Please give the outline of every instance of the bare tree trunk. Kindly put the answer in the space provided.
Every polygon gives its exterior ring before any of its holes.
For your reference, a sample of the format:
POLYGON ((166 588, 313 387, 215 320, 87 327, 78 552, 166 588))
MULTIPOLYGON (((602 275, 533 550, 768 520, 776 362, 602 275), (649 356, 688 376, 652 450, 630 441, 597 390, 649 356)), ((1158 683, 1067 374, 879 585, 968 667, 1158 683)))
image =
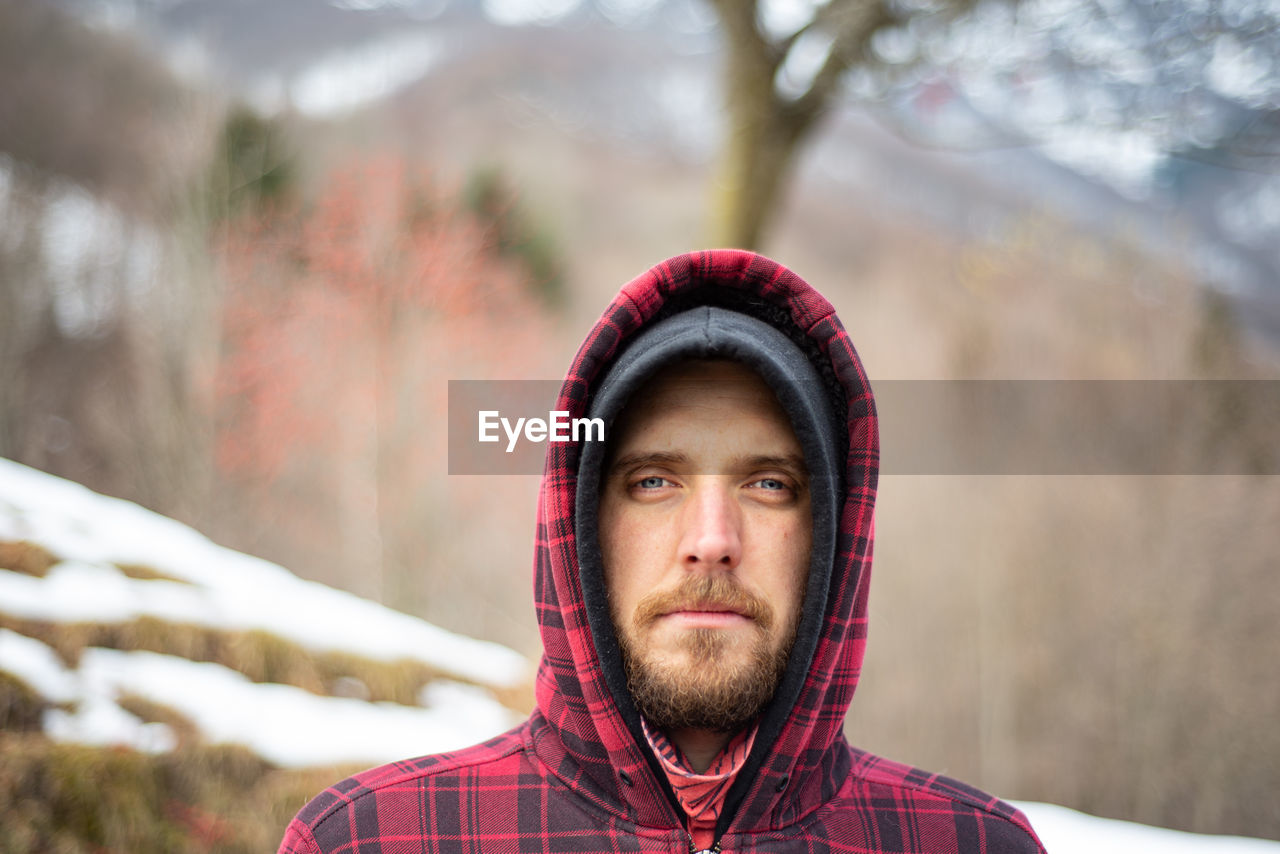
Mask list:
POLYGON ((779 207, 798 148, 839 91, 841 75, 852 63, 862 61, 873 33, 894 20, 883 0, 834 0, 819 9, 812 22, 787 37, 771 39, 761 30, 756 2, 740 0, 711 0, 723 29, 727 49, 725 95, 730 124, 722 150, 712 208, 711 236, 716 244, 751 249, 758 248, 779 207), (830 38, 830 50, 823 64, 803 92, 794 96, 783 95, 774 82, 793 45, 808 33, 824 33, 830 38))
POLYGON ((812 117, 797 113, 771 95, 771 88, 762 92, 757 88, 740 87, 739 81, 730 81, 731 93, 729 100, 731 126, 724 146, 714 193, 712 213, 712 234, 715 245, 751 249, 758 249, 781 201, 782 192, 787 183, 799 142, 812 122, 812 117))

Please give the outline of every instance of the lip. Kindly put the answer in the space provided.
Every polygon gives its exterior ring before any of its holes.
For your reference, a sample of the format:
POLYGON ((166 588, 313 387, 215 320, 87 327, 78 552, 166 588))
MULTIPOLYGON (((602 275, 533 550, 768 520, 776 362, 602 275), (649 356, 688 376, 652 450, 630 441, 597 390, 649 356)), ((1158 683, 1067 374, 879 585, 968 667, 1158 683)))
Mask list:
POLYGON ((670 612, 662 617, 689 627, 728 627, 744 623, 750 622, 749 618, 739 613, 729 610, 717 610, 713 609, 703 610, 693 608, 670 612))

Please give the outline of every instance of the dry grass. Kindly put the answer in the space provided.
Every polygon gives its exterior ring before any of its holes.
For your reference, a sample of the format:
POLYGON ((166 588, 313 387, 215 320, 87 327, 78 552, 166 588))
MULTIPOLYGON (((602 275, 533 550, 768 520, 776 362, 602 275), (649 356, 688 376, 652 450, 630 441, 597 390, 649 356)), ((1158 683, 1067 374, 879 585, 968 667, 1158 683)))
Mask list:
MULTIPOLYGON (((439 678, 467 681, 414 660, 383 662, 346 653, 313 653, 282 637, 264 631, 225 631, 143 617, 126 623, 62 623, 16 618, 0 614, 0 626, 47 643, 70 668, 75 666, 86 647, 101 647, 125 651, 143 650, 185 658, 194 661, 218 663, 239 672, 255 682, 292 685, 322 696, 357 696, 374 702, 385 701, 416 706, 419 693, 427 683, 439 678)), ((527 686, 497 692, 500 701, 519 711, 533 706, 527 686)))
POLYGON ((0 731, 21 732, 29 732, 38 731, 41 727, 43 712, 50 706, 42 697, 23 681, 8 673, 0 671, 0 731))
POLYGON ((184 584, 190 584, 190 582, 162 572, 148 566, 137 564, 114 564, 126 577, 141 580, 161 580, 184 584))
POLYGON ((28 541, 0 541, 0 568, 36 577, 43 577, 60 559, 42 546, 28 541))
POLYGON ((133 852, 137 854, 204 854, 210 850, 235 854, 274 850, 290 818, 308 799, 328 783, 355 770, 348 768, 296 771, 276 769, 242 747, 186 745, 169 754, 153 756, 122 749, 108 749, 53 743, 41 736, 0 732, 0 803, 5 804, 4 832, 0 834, 0 854, 133 852))
POLYGON ((202 740, 197 726, 185 715, 169 706, 138 695, 126 692, 116 698, 116 702, 121 708, 148 723, 157 723, 165 725, 172 731, 180 746, 190 746, 199 744, 202 740))
MULTIPOLYGON (((18 541, 0 541, 0 568, 36 577, 44 577, 52 567, 61 562, 61 558, 39 544, 24 540, 18 541)), ((188 582, 150 567, 138 564, 114 564, 120 572, 127 577, 139 580, 160 580, 187 584, 188 582)))
POLYGON ((118 747, 101 748, 52 742, 39 731, 42 714, 49 705, 21 681, 0 672, 0 804, 3 808, 0 854, 122 851, 164 854, 204 852, 257 852, 274 850, 289 819, 305 801, 334 780, 352 773, 356 768, 334 767, 303 771, 277 769, 242 746, 202 744, 196 727, 182 714, 162 704, 129 694, 119 698, 120 706, 144 720, 168 725, 178 737, 177 749, 162 755, 149 755, 118 747))

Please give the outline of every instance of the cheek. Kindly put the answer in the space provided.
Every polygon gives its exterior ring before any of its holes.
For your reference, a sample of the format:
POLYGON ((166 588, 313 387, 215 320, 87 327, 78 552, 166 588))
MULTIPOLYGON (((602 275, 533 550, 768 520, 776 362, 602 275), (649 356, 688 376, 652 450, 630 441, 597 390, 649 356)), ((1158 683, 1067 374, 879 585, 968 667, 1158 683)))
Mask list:
POLYGON ((772 551, 770 563, 775 570, 774 591, 778 601, 793 612, 799 608, 804 595, 809 569, 812 535, 810 524, 807 518, 786 521, 771 532, 775 547, 772 551))
POLYGON ((616 617, 628 613, 645 590, 645 557, 651 546, 644 538, 646 527, 638 523, 633 514, 602 504, 599 527, 599 536, 605 584, 608 593, 611 609, 616 617))
POLYGON ((607 593, 611 603, 615 603, 621 592, 617 588, 619 578, 625 578, 627 574, 625 566, 621 566, 623 551, 619 549, 618 542, 619 538, 616 526, 606 510, 602 508, 598 536, 603 565, 602 569, 607 593))
POLYGON ((607 501, 602 503, 599 524, 599 535, 602 557, 605 562, 606 576, 624 566, 633 568, 646 565, 658 551, 671 522, 649 508, 638 507, 627 503, 607 501))
POLYGON ((600 506, 598 521, 598 540, 604 565, 606 579, 608 579, 618 558, 625 553, 624 542, 626 538, 625 531, 625 521, 615 501, 606 495, 600 506))

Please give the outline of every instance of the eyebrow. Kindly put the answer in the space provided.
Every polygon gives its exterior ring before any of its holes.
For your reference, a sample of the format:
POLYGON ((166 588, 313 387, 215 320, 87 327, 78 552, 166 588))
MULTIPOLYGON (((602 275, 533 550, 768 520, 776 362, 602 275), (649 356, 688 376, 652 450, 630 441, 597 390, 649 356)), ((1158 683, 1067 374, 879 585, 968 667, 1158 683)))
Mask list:
POLYGON ((670 452, 660 452, 638 451, 623 455, 615 459, 609 466, 609 474, 615 473, 620 470, 649 465, 662 465, 677 466, 688 463, 689 459, 686 454, 670 452))
MULTIPOLYGON (((619 456, 608 468, 608 474, 614 474, 622 470, 651 465, 681 466, 689 464, 690 460, 687 454, 676 452, 650 451, 638 451, 619 456)), ((797 454, 783 455, 751 455, 734 458, 730 463, 730 468, 737 469, 782 468, 807 476, 809 472, 802 456, 797 454)))

